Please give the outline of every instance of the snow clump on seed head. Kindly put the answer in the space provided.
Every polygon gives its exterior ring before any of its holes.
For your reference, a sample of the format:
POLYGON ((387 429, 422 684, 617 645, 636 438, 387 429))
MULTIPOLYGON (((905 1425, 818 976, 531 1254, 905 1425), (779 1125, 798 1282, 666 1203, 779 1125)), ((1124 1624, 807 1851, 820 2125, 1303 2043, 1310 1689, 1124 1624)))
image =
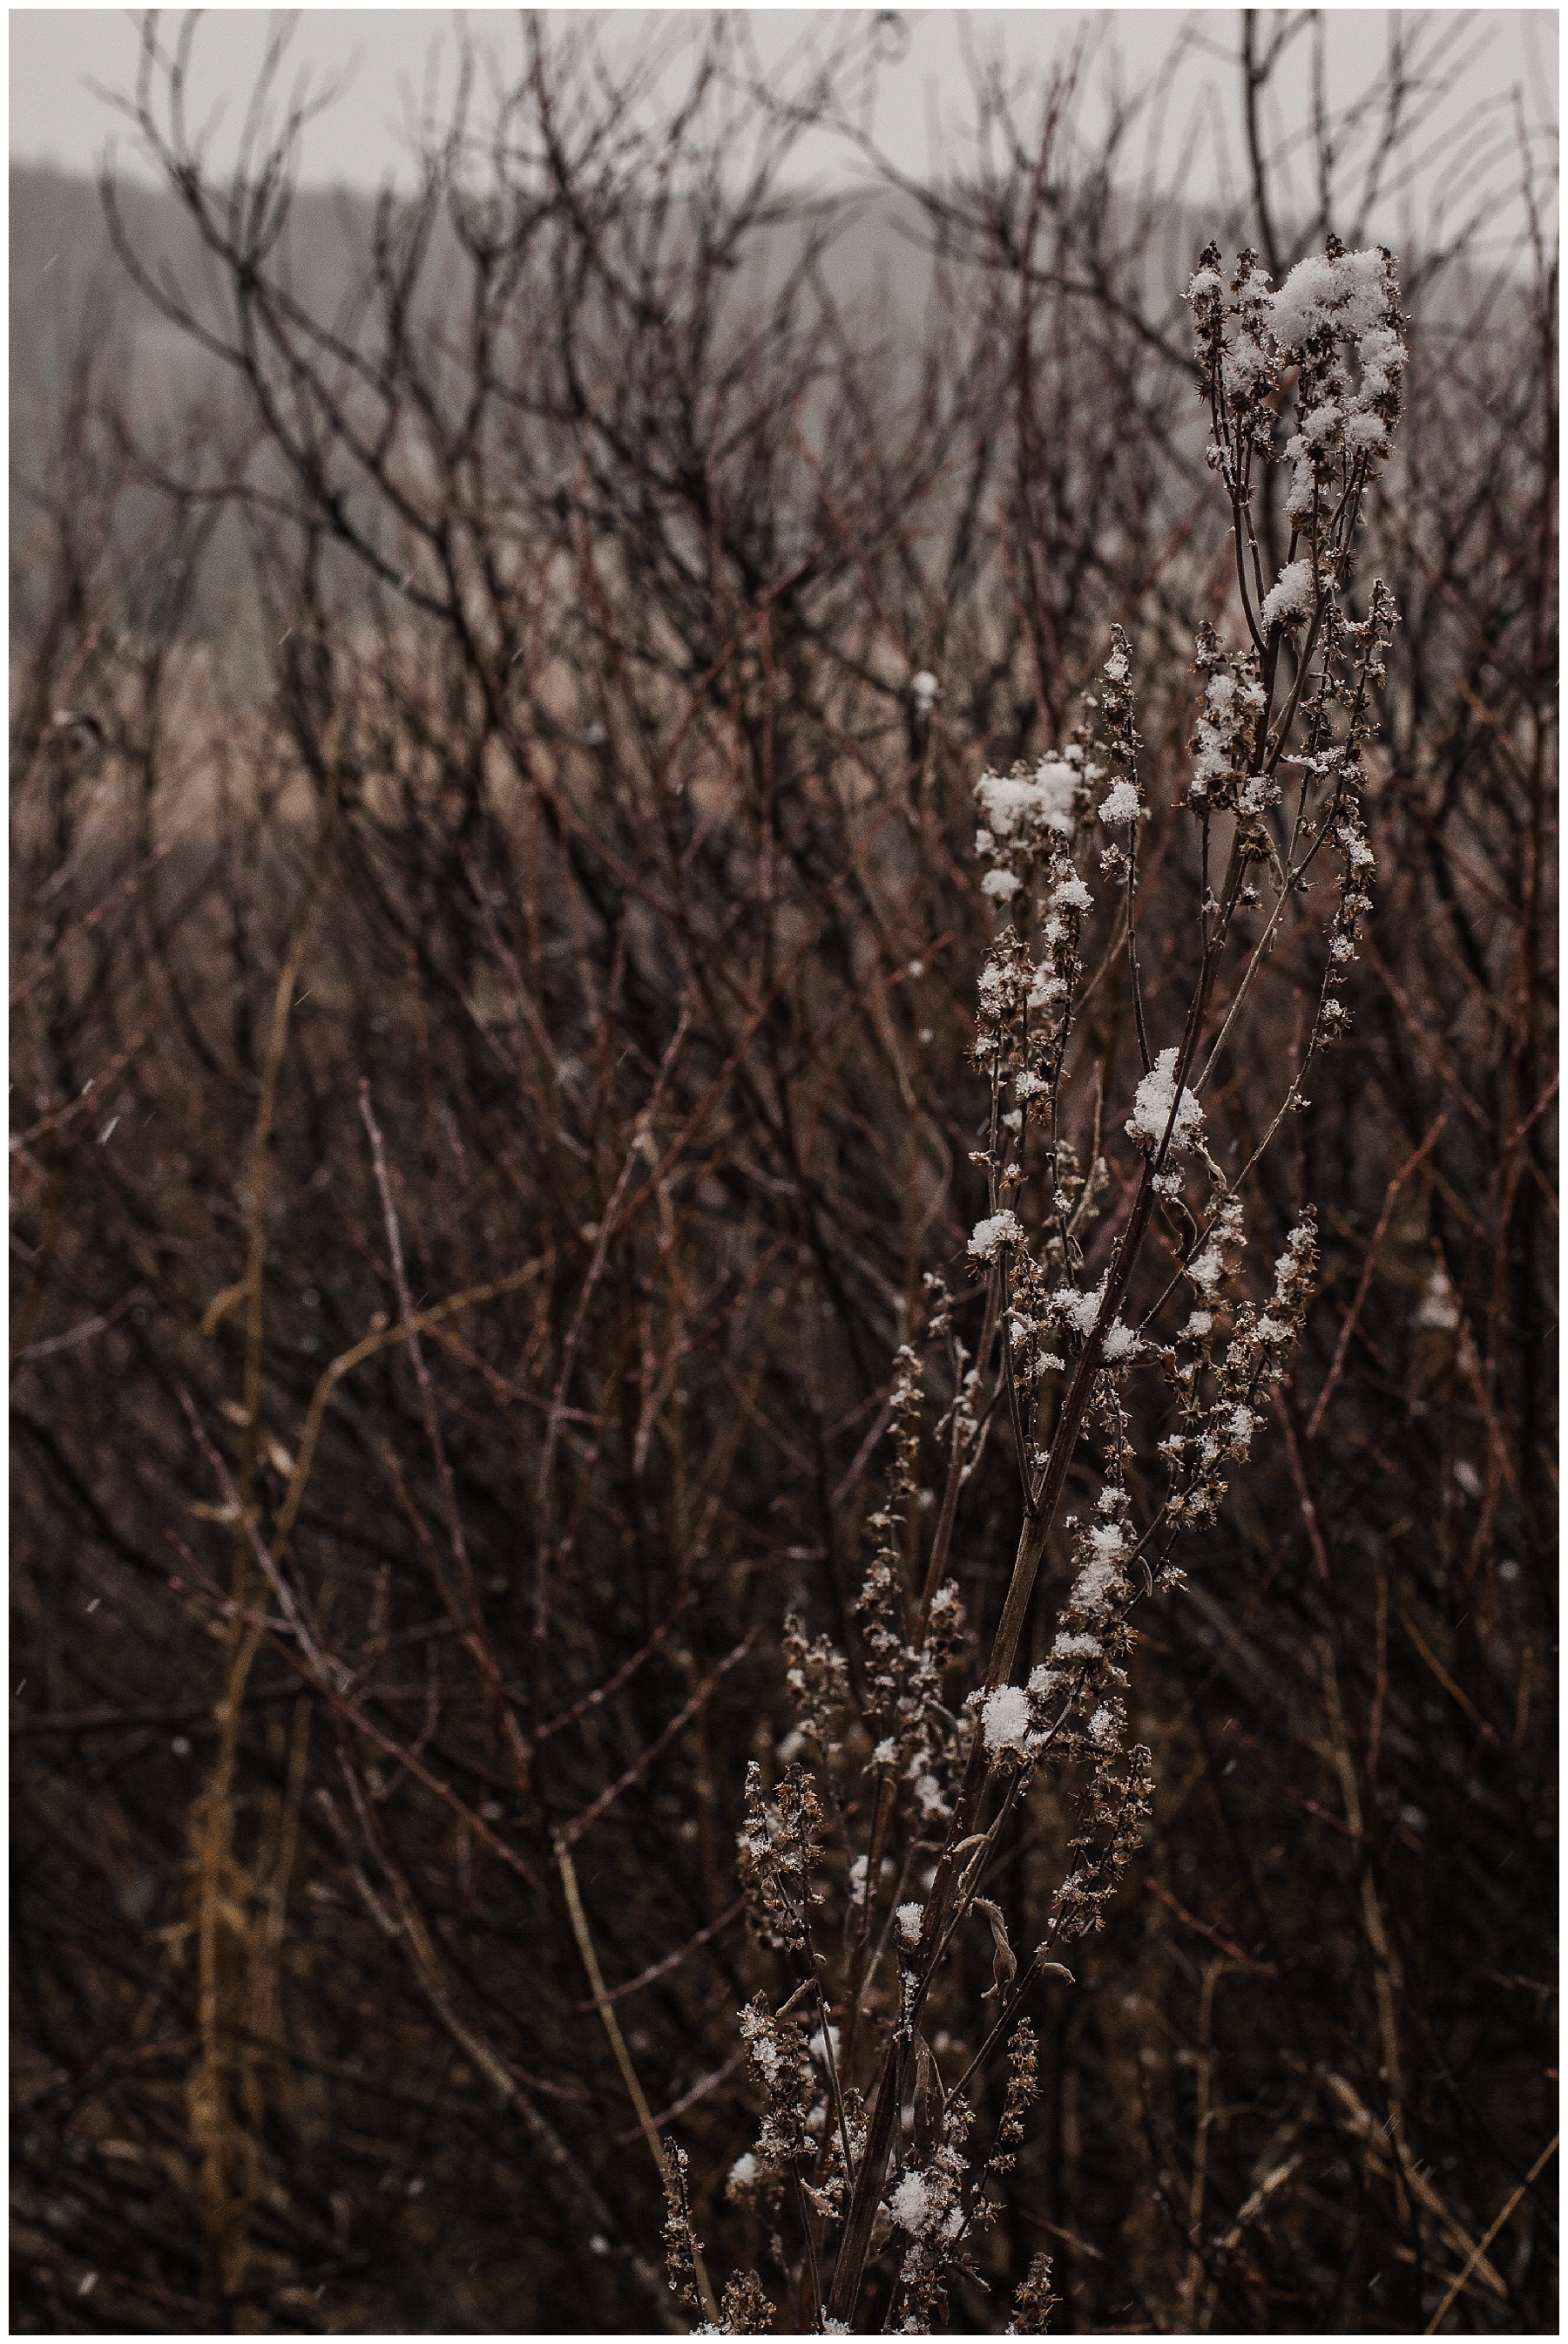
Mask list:
POLYGON ((1275 341, 1282 351, 1299 351, 1314 334, 1335 331, 1360 338, 1388 324, 1393 308, 1389 256, 1379 248, 1307 257, 1296 265, 1270 299, 1270 323, 1275 341))
POLYGON ((1312 560, 1302 559, 1286 565, 1263 601, 1260 611, 1260 620, 1265 634, 1278 625, 1294 626, 1306 622, 1312 616, 1316 603, 1316 585, 1312 560))
POLYGON ((993 1753, 1009 1748, 1022 1749, 1031 1722, 1029 1697, 1022 1687, 1005 1685, 995 1689, 987 1696, 981 1711, 985 1747, 993 1753))
POLYGON ((997 838, 1008 839, 1042 826, 1070 839, 1073 830, 1072 804, 1077 778, 1071 767, 1060 760, 1042 759, 1031 778, 1020 772, 1006 777, 986 773, 976 786, 976 796, 988 826, 997 838))
POLYGON ((1010 1209, 977 1222, 969 1242, 968 1252, 976 1260, 989 1263, 994 1259, 1002 1246, 1022 1244, 1023 1230, 1016 1214, 1010 1209))
POLYGON ((888 2199, 889 2210, 897 2225, 917 2236, 929 2223, 937 2208, 924 2176, 917 2172, 908 2172, 888 2199))
POLYGON ((1170 1126, 1170 1154, 1188 1154, 1202 1140, 1203 1111, 1193 1091, 1183 1086, 1179 1105, 1175 1102, 1175 1073, 1178 1053, 1174 1046, 1161 1053, 1152 1068, 1141 1078, 1135 1095, 1133 1113, 1124 1125, 1129 1136, 1157 1150, 1170 1126))

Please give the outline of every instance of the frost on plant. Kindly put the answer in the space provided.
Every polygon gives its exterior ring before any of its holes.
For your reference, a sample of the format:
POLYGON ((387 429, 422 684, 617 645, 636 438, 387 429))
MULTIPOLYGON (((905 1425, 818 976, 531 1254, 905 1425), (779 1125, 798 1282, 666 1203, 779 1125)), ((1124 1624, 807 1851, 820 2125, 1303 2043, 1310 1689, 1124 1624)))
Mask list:
MULTIPOLYGON (((1151 1751, 1135 1738, 1131 1667, 1141 1605, 1178 1591, 1234 1476, 1262 1439, 1307 1310, 1316 1262, 1316 1216, 1302 1197, 1271 1235, 1251 1177, 1319 1054, 1340 1038, 1374 865, 1360 805, 1392 608, 1382 585, 1352 594, 1360 506, 1399 418, 1404 358, 1392 260, 1332 245, 1275 288, 1250 253, 1227 270, 1211 246, 1189 286, 1216 478, 1230 507, 1237 587, 1228 623, 1199 633, 1186 773, 1153 772, 1137 722, 1138 651, 1118 627, 1070 738, 974 784, 979 894, 991 935, 975 981, 973 1191, 947 1268, 969 1281, 967 1309, 932 1271, 922 1316, 898 1350, 886 1402, 890 1454, 884 1493, 867 1521, 852 1648, 792 1616, 784 1657, 799 1723, 780 1772, 749 1769, 739 1854, 750 1928, 778 1973, 739 2016, 759 2111, 757 2137, 729 2170, 728 2197, 763 2217, 772 2269, 734 2283, 737 2320, 769 2317, 779 2290, 806 2332, 851 2332, 870 2301, 884 2331, 940 2329, 1018 2155, 1038 2086, 1031 2008, 1073 1943, 1099 1928, 1136 1849, 1153 1792, 1151 1751), (1286 921, 1317 926, 1318 990, 1266 1129, 1236 1135, 1221 1104, 1242 1010, 1286 921), (1008 1444, 1017 1480, 1018 1545, 1005 1594, 966 1584, 965 1494, 989 1441, 1008 1444), (1067 1857, 1025 1945, 1006 1854, 1037 1793, 1068 1820, 1067 1857), (1192 942, 1187 968, 1151 980, 1139 917, 1152 885, 1192 942), (1283 557, 1270 576, 1256 523, 1276 474, 1283 557), (992 1985, 965 2005, 962 1959, 989 1935, 992 1985), (993 2069, 1003 2108, 988 2141, 978 2117, 993 2069), (1121 1056, 1104 1046, 1114 995, 1121 1056)), ((1050 2263, 1039 2258, 1016 2295, 1009 2333, 1040 2333, 1050 2308, 1050 2263)), ((1422 1323, 1448 1325, 1449 1288, 1435 1272, 1422 1323)))
POLYGON ((989 1692, 982 1706, 982 1727, 985 1748, 992 1753, 1007 1748, 1023 1749, 1030 1724, 1030 1703, 1022 1689, 1009 1684, 989 1692))
POLYGON ((1318 589, 1311 560, 1302 559, 1287 563, 1260 605, 1260 621, 1266 635, 1282 627, 1304 625, 1312 616, 1317 605, 1318 589))
POLYGON ((1126 1128, 1130 1135, 1147 1143, 1151 1150, 1165 1148, 1174 1155, 1189 1154, 1201 1140, 1203 1125, 1202 1111, 1195 1094, 1185 1086, 1178 1094, 1174 1075, 1179 1050, 1173 1046, 1161 1053, 1152 1068, 1140 1080, 1126 1128))
POLYGON ((977 1260, 989 1263, 995 1258, 1003 1246, 1017 1244, 1021 1239, 1022 1230, 1016 1215, 1010 1209, 982 1219, 977 1223, 969 1241, 969 1253, 977 1260))

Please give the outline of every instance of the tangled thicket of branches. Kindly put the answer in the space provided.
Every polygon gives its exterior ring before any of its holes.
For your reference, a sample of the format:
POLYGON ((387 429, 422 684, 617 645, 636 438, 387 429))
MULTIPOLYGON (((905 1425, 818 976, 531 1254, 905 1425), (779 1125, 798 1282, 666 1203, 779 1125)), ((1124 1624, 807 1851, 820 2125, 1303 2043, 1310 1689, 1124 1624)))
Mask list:
MULTIPOLYGON (((134 346, 93 313, 33 471, 23 466, 13 595, 17 2326, 31 2330, 678 2329, 934 2319, 957 2329, 1542 2329, 1555 2317, 1552 2137, 1555 260, 1535 227, 1506 268, 1465 242, 1401 257, 1406 364, 1334 386, 1332 338, 1278 333, 1257 369, 1264 270, 1304 296, 1370 240, 1323 125, 1313 216, 1294 215, 1257 126, 1285 54, 1249 30, 1242 65, 1256 141, 1239 270, 1125 193, 1129 120, 1091 153, 1078 139, 1070 75, 1030 102, 982 73, 980 161, 951 182, 805 205, 782 192, 793 144, 812 123, 859 136, 846 53, 789 101, 749 86, 735 30, 704 28, 688 105, 649 112, 665 61, 597 72, 590 43, 531 30, 529 67, 481 143, 460 117, 421 192, 345 214, 339 299, 294 250, 288 136, 206 181, 182 129, 182 60, 148 46, 140 120, 201 266, 164 267, 116 214, 133 280, 123 331, 156 311, 193 351, 188 399, 143 395, 134 346), (1308 689, 1275 771, 1239 710, 1333 654, 1346 701, 1314 735, 1308 689), (1358 475, 1357 565, 1401 613, 1387 632, 1312 515, 1358 475), (1258 1310, 1226 1203, 1312 1047, 1306 1114, 1291 1114, 1245 1199, 1258 1310), (1333 875, 1286 859, 1298 792, 1336 807, 1333 875), (1151 1281, 1136 1323, 1098 1311, 1144 1213, 1151 1281), (879 301, 845 258, 870 228, 902 227, 900 272, 879 301), (937 2244, 958 2204, 965 2127, 987 2161, 985 2222, 937 2244), (1184 1026, 1220 923, 1251 969, 1184 1026), (830 1823, 864 1858, 811 1880, 830 1823), (1353 986, 1324 989, 1322 940, 1343 938, 1353 986), (1071 1763, 1026 1784, 1048 1731, 1071 1763)), ((1375 172, 1421 106, 1422 56, 1392 65, 1375 172)))

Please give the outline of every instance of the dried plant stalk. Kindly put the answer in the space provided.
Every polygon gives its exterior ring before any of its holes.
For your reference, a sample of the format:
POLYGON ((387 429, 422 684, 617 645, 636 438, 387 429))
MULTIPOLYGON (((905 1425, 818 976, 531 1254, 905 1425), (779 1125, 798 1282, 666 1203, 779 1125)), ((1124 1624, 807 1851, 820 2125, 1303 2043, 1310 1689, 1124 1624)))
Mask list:
MULTIPOLYGON (((803 2327, 851 2328, 877 2269, 887 2325, 923 2332, 946 2316, 945 2278, 975 2270, 968 2248, 992 2213, 984 2177, 1016 2148, 1033 2069, 1025 1997, 1060 1952, 1101 1925, 1152 1800, 1151 1753, 1129 1738, 1128 1688, 1137 1603, 1181 1586, 1178 1541, 1216 1520, 1230 1467, 1245 1461, 1304 1319, 1317 1253, 1313 1210, 1304 1206, 1261 1300, 1249 1298, 1245 1203, 1250 1178, 1316 1060, 1349 1026, 1340 992, 1355 952, 1373 859, 1361 813, 1362 763, 1394 611, 1381 583, 1353 615, 1352 558, 1362 503, 1400 415, 1404 355, 1392 256, 1330 243, 1275 288, 1250 251, 1227 279, 1211 246, 1188 288, 1212 431, 1208 458, 1230 501, 1241 641, 1202 632, 1195 662, 1201 691, 1185 796, 1165 814, 1197 833, 1187 873, 1168 858, 1159 884, 1191 884, 1196 969, 1150 989, 1139 954, 1141 837, 1151 816, 1134 718, 1133 646, 1120 629, 1074 735, 1038 762, 976 784, 983 892, 1002 923, 980 975, 974 1062, 990 1087, 982 1165, 990 1196, 967 1251, 988 1292, 984 1331, 973 1363, 956 1335, 950 1298, 933 1277, 920 1347, 900 1351, 891 1403, 896 1455, 859 1605, 862 1696, 846 1654, 789 1624, 790 1678, 813 1763, 792 1762, 769 1795, 753 1766, 741 1851, 753 1930, 788 1960, 793 1985, 780 2011, 758 1997, 743 2022, 768 2114, 731 2188, 776 2208, 798 2184, 810 2202, 797 2285, 803 2327), (1319 890, 1329 895, 1317 1011, 1264 1134, 1231 1175, 1210 1147, 1203 1103, 1259 970, 1286 916, 1319 890), (979 1682, 954 1702, 943 1675, 964 1662, 961 1581, 942 1572, 957 1499, 984 1419, 1002 1406, 1012 1430, 1023 1516, 1012 1574, 979 1682), (1071 1801, 1076 1823, 1046 1934, 1021 1966, 986 1883, 1006 1826, 1047 1780, 1071 1801), (998 2016, 950 2085, 927 2030, 945 1965, 975 1915, 991 1928, 998 2016), (1115 1141, 1078 1033, 1101 980, 1125 990, 1143 1068, 1115 1141), (951 1435, 941 1543, 920 1567, 916 1505, 927 1364, 947 1345, 951 1435), (1065 1519, 1072 1575, 1048 1656, 1019 1684, 1013 1671, 1037 1581, 1075 1470, 1099 1483, 1092 1508, 1065 1519), (992 2160, 972 2170, 970 2077, 1010 2035, 1014 2076, 992 2160), (836 1892, 825 1884, 828 1818, 849 1814, 857 1774, 869 1791, 870 1830, 836 1892), (1267 579, 1255 516, 1271 465, 1289 470, 1282 566, 1267 579), (1164 1386, 1169 1425, 1154 1456, 1136 1456, 1127 1389, 1134 1377, 1164 1386), (839 1901, 845 1955, 836 1981, 816 1908, 839 1901), (874 2014, 879 2036, 864 2080, 851 2056, 874 2014)), ((1191 2220, 1201 2212, 1203 2156, 1198 2158, 1191 2220)))

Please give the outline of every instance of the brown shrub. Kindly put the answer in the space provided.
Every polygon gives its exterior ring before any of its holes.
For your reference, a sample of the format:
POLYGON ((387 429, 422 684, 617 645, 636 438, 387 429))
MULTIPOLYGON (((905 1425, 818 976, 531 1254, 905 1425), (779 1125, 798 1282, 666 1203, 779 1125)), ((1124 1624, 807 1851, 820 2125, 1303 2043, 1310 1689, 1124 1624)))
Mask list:
MULTIPOLYGON (((828 281, 833 209, 736 194, 695 166, 704 137, 572 112, 573 60, 544 44, 483 194, 434 155, 425 194, 373 237, 362 303, 315 317, 288 292, 273 252, 288 185, 264 169, 248 203, 182 181, 216 264, 229 392, 155 435, 85 341, 57 446, 38 485, 14 663, 18 2325, 29 2329, 620 2330, 681 2326, 661 2268, 655 2166, 596 1992, 661 2133, 689 2150, 691 2215, 717 2268, 756 2261, 769 2226, 721 2195, 750 2136, 737 2012, 786 1974, 745 1939, 735 1855, 749 1760, 771 1785, 792 1753, 780 1635, 787 1612, 863 1660, 852 1612, 885 1468, 895 1349, 987 1205, 970 988, 992 926, 969 854, 973 781, 1060 743, 1115 621, 1134 657, 1157 804, 1174 797, 1191 722, 1191 637, 1232 591, 1190 423, 1192 377, 1161 303, 1148 220, 1068 157, 1062 89, 995 180, 925 202, 934 301, 883 344, 828 281), (205 600, 203 554, 221 509, 249 565, 205 600)), ((1419 2329, 1464 2274, 1451 2319, 1493 2330, 1546 2329, 1554 2307, 1551 2138, 1554 279, 1410 265, 1410 411, 1368 535, 1402 611, 1366 805, 1382 877, 1348 1036, 1313 1073, 1312 1111, 1265 1160, 1255 1224, 1269 1250, 1315 1200, 1323 1275, 1265 1455, 1151 1616, 1127 1697, 1153 1757, 1153 1824, 1103 1933, 1033 1991, 1040 2105, 997 2186, 978 2279, 954 2288, 955 2326, 989 2329, 1043 2246, 1071 2329, 1419 2329)), ((1267 963, 1211 1131, 1247 1153, 1315 999, 1302 937, 1267 963)), ((964 1487, 951 1548, 967 1612, 994 1626, 1017 1528, 1016 1470, 1003 1420, 964 1487)), ((990 1893, 1013 1944, 1032 1945, 1060 1878, 1063 1818, 1049 1802, 1000 1845, 990 1893)), ((1136 1081, 1138 1037, 1108 985, 1081 1028, 1110 1097, 1136 1081)), ((992 1944, 964 1945, 939 2061, 983 2024, 992 1944)), ((1169 996, 1191 940, 1146 919, 1151 998, 1169 996)), ((1048 1548, 1038 1641, 1071 1572, 1048 1548)))

